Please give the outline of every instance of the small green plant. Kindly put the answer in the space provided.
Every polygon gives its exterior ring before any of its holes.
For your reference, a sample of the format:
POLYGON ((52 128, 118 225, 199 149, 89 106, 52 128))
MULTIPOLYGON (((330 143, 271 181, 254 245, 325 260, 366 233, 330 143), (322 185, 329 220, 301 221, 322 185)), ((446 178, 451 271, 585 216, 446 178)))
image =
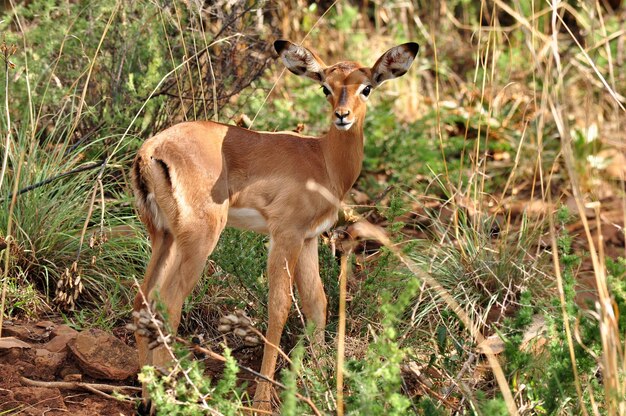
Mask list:
POLYGON ((223 354, 225 359, 223 372, 220 378, 215 381, 206 376, 202 362, 193 358, 187 349, 178 343, 172 347, 177 360, 176 365, 172 367, 172 371, 165 375, 159 374, 155 368, 150 366, 144 367, 139 376, 140 381, 148 387, 150 398, 156 407, 158 415, 192 415, 203 414, 211 410, 218 410, 223 415, 233 416, 241 413, 242 387, 237 387, 237 375, 239 368, 229 349, 225 348, 223 354))
POLYGON ((284 371, 282 376, 283 384, 286 388, 281 393, 281 397, 282 401, 281 406, 281 414, 287 416, 294 416, 306 414, 306 410, 302 403, 297 399, 296 394, 298 391, 298 378, 301 373, 302 375, 303 358, 305 349, 302 343, 299 343, 291 354, 291 366, 288 371, 284 371))
POLYGON ((564 412, 581 413, 577 396, 576 383, 582 383, 585 406, 590 406, 589 394, 593 394, 596 401, 602 397, 601 388, 597 379, 593 376, 597 363, 595 357, 599 355, 602 347, 599 335, 599 327, 597 319, 584 315, 576 300, 575 277, 581 261, 581 256, 572 252, 572 237, 563 226, 571 219, 568 209, 561 207, 557 212, 556 218, 561 226, 557 241, 562 268, 566 315, 570 322, 570 327, 577 328, 577 338, 574 344, 575 362, 572 361, 565 334, 563 316, 560 303, 555 295, 553 302, 543 305, 533 302, 529 292, 525 292, 521 299, 522 306, 517 312, 514 318, 506 322, 507 332, 505 339, 506 368, 517 386, 524 386, 523 395, 526 406, 537 414, 556 415, 564 412), (539 311, 545 320, 547 330, 545 347, 538 349, 523 347, 523 334, 531 322, 532 315, 539 311), (579 375, 587 375, 577 380, 574 374, 573 365, 577 368, 579 375))
POLYGON ((350 360, 347 364, 346 373, 348 386, 350 393, 347 398, 346 407, 347 414, 390 415, 406 415, 413 403, 402 393, 402 379, 400 365, 406 356, 406 352, 400 345, 398 341, 398 326, 404 312, 417 292, 420 284, 417 278, 406 280, 405 290, 393 301, 388 298, 384 300, 381 309, 381 330, 374 335, 374 340, 370 344, 363 360, 350 360))

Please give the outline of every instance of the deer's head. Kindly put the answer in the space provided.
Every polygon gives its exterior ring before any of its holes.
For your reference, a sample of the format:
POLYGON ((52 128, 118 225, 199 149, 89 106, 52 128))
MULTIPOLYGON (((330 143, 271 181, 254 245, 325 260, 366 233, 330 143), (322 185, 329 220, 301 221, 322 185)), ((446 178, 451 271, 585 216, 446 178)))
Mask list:
POLYGON ((390 49, 383 54, 370 69, 356 62, 344 61, 328 66, 313 52, 303 47, 285 40, 277 40, 274 44, 274 48, 287 68, 296 75, 308 77, 321 85, 322 89, 333 109, 332 114, 334 128, 344 131, 349 129, 358 122, 362 122, 365 115, 366 103, 372 91, 387 80, 399 77, 405 74, 410 67, 419 50, 419 44, 412 42, 403 44, 390 49))

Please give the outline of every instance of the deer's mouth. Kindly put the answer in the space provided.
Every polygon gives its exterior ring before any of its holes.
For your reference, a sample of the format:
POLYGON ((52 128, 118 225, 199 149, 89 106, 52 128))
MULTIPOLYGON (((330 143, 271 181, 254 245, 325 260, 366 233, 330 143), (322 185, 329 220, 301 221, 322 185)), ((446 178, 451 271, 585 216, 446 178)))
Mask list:
POLYGON ((354 123, 354 121, 338 120, 334 122, 334 124, 337 129, 340 130, 345 131, 349 129, 354 123))

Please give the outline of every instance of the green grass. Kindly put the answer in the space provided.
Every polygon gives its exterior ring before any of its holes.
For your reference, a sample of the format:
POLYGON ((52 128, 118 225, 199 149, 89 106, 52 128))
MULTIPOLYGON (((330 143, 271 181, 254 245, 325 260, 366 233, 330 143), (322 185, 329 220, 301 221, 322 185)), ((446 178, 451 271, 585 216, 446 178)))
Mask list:
MULTIPOLYGON (((98 306, 93 311, 100 318, 95 322, 107 322, 112 325, 125 319, 131 294, 132 278, 141 276, 147 255, 147 241, 141 236, 139 223, 134 214, 128 197, 120 191, 121 168, 126 162, 122 159, 113 162, 102 179, 102 188, 97 187, 92 219, 87 225, 81 245, 85 220, 99 169, 91 169, 66 176, 16 196, 16 204, 11 221, 18 226, 12 236, 14 249, 12 278, 26 279, 28 284, 38 288, 46 301, 53 305, 58 282, 75 261, 85 292, 80 298, 82 305, 98 306), (113 231, 122 226, 131 232, 119 236, 113 231)), ((115 138, 104 137, 71 149, 66 141, 62 141, 68 131, 57 128, 34 142, 25 130, 18 131, 10 162, 12 167, 18 164, 17 155, 24 153, 25 157, 20 178, 15 177, 16 170, 10 169, 4 181, 12 186, 18 180, 17 189, 22 189, 84 166, 94 165, 102 159, 102 143, 115 138)), ((7 224, 11 198, 5 197, 1 202, 0 223, 7 224)), ((18 291, 9 302, 18 305, 23 294, 18 291)))
MULTIPOLYGON (((505 414, 514 406, 522 415, 595 413, 619 414, 624 389, 623 354, 614 367, 605 367, 612 344, 601 336, 615 333, 616 350, 624 347, 626 262, 621 257, 601 259, 600 267, 592 265, 590 246, 579 223, 583 217, 596 221, 592 202, 600 204, 602 227, 621 226, 616 206, 623 204, 623 185, 603 176, 610 159, 598 160, 603 150, 621 149, 622 113, 566 31, 552 32, 549 5, 537 2, 512 2, 513 15, 497 2, 488 10, 476 2, 446 0, 446 14, 423 1, 386 4, 339 1, 320 21, 321 7, 290 1, 278 8, 268 3, 244 14, 232 38, 213 38, 228 9, 215 10, 200 23, 198 12, 179 1, 165 7, 143 1, 133 3, 63 4, 38 0, 17 8, 17 15, 6 13, 0 20, 4 38, 19 48, 9 60, 17 66, 0 75, 10 107, 0 115, 1 155, 8 132, 10 145, 0 201, 0 238, 7 239, 8 223, 12 223, 5 315, 36 317, 39 312, 62 307, 54 301, 59 280, 79 276, 84 288, 73 311, 63 310, 64 319, 77 328, 114 328, 129 320, 134 280, 142 277, 150 251, 144 228, 137 219, 128 182, 129 165, 137 149, 153 130, 185 117, 206 118, 215 103, 194 98, 182 115, 177 88, 188 94, 212 88, 205 68, 177 71, 170 89, 147 101, 148 94, 188 53, 212 42, 211 56, 232 52, 249 58, 248 49, 229 50, 237 38, 253 39, 261 16, 264 41, 286 35, 316 49, 329 62, 341 57, 365 61, 395 43, 416 39, 422 47, 411 73, 373 93, 367 116, 364 167, 355 187, 369 198, 358 210, 387 231, 394 247, 364 242, 351 259, 347 314, 346 414, 505 414), (605 301, 616 308, 612 322, 605 311, 577 303, 578 279, 591 269, 600 277, 605 267, 610 291, 605 301), (514 400, 509 402, 479 353, 473 326, 485 336, 500 336, 505 350, 498 356, 514 400), (9 189, 20 189, 100 161, 111 157, 98 182, 99 168, 74 173, 18 195, 11 219, 9 189), (545 346, 536 352, 522 349, 523 336, 536 315, 545 320, 545 346), (438 290, 407 267, 409 260, 442 286, 438 290), (563 66, 556 66, 549 45, 555 32, 563 66), (572 211, 577 190, 582 193, 587 212, 572 211), (469 321, 448 306, 450 299, 459 304, 469 321), (567 156, 570 134, 573 169, 568 168, 567 156), (138 113, 130 135, 121 136, 138 113)), ((267 318, 266 236, 226 229, 203 278, 183 307, 182 334, 203 332, 216 340, 219 316, 241 308, 263 329, 267 318)), ((296 312, 288 320, 285 338, 295 349, 280 376, 287 388, 280 393, 285 415, 311 411, 295 393, 309 396, 323 412, 335 413, 336 347, 339 318, 339 261, 325 244, 320 249, 321 272, 328 297, 327 349, 314 358, 296 312)), ((251 82, 241 93, 217 101, 220 121, 231 120, 243 111, 259 130, 293 130, 302 122, 305 134, 320 135, 328 128, 328 105, 318 87, 287 73, 279 80, 281 65, 269 63, 270 72, 251 82)), ((605 11, 597 2, 566 3, 575 13, 587 53, 612 89, 624 92, 623 63, 618 58, 622 14, 605 11)), ((181 357, 195 384, 216 395, 211 405, 228 414, 238 414, 246 396, 234 388, 236 368, 231 361, 223 379, 207 381, 181 348, 181 357)), ((182 412, 197 410, 193 386, 183 382, 184 374, 164 380, 148 372, 165 409, 182 412)), ((219 71, 241 70, 219 77, 219 85, 232 86, 247 68, 241 60, 237 66, 214 62, 219 71)))

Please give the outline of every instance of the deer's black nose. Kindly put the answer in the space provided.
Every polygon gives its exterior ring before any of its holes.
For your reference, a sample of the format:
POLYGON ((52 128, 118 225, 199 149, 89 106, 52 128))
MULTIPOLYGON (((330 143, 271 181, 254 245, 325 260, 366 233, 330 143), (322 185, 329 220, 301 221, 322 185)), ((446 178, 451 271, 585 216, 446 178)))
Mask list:
POLYGON ((350 115, 351 111, 349 109, 343 108, 339 108, 335 110, 335 116, 341 120, 342 120, 350 115))

